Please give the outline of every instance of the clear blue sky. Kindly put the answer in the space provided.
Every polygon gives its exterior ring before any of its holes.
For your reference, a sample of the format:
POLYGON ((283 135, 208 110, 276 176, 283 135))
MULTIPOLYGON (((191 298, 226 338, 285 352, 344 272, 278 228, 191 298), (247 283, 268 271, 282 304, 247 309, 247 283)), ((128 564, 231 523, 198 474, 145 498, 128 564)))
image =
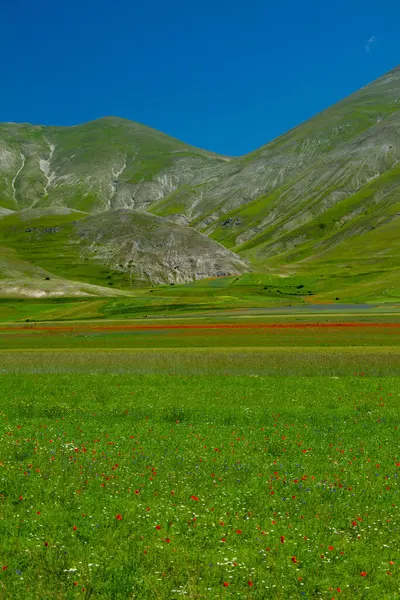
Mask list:
POLYGON ((277 2, 266 0, 157 0, 142 2, 135 0, 2 0, 0 10, 0 121, 29 122, 40 124, 70 125, 109 115, 115 115, 138 121, 200 147, 229 155, 239 155, 255 149, 394 67, 400 63, 400 2, 396 0, 337 0, 329 2, 322 0, 281 0, 277 2))

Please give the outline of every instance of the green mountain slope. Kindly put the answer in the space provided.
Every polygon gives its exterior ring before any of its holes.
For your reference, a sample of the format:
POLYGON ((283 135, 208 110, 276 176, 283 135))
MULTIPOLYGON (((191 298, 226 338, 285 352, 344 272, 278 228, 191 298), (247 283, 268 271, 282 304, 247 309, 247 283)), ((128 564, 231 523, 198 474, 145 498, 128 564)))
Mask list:
MULTIPOLYGON (((231 245, 239 248, 251 239, 256 240, 261 232, 269 232, 268 239, 275 238, 309 222, 333 206, 339 204, 355 194, 365 185, 395 165, 400 158, 400 68, 343 101, 252 154, 241 160, 242 168, 230 181, 234 194, 225 199, 218 219, 205 230, 231 245)), ((216 195, 222 200, 223 190, 215 190, 216 195)), ((228 186, 225 180, 223 189, 228 186)))
POLYGON ((229 250, 198 232, 187 227, 183 227, 164 218, 135 210, 121 209, 114 211, 105 211, 92 215, 66 208, 50 209, 43 208, 18 211, 0 218, 0 249, 3 255, 8 257, 3 266, 0 258, 0 277, 8 279, 13 275, 20 278, 24 270, 29 277, 34 275, 46 280, 46 276, 56 277, 127 290, 152 284, 185 283, 198 279, 244 273, 248 268, 247 263, 229 250))
POLYGON ((114 208, 132 208, 145 207, 189 181, 193 182, 197 177, 202 181, 221 164, 225 166, 226 160, 211 153, 199 150, 145 126, 122 119, 111 117, 72 127, 47 127, 13 124, 0 124, 0 207, 16 210, 46 206, 61 206, 88 211, 98 211, 114 208))
POLYGON ((400 266, 400 194, 400 67, 246 157, 228 158, 200 150, 140 124, 112 117, 73 127, 46 127, 12 123, 0 125, 0 245, 13 251, 14 257, 67 279, 125 289, 148 283, 182 283, 196 279, 253 270, 294 276, 308 274, 317 277, 336 274, 341 279, 355 275, 372 282, 379 271, 379 288, 383 294, 385 280, 395 280, 400 266), (24 228, 28 218, 33 233, 27 234, 24 228))

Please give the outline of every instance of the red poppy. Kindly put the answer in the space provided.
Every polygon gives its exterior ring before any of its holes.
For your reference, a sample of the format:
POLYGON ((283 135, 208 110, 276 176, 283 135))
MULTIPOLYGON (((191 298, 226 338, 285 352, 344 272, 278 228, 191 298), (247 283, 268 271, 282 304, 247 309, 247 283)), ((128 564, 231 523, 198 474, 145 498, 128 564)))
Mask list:
POLYGON ((224 526, 224 522, 222 521, 220 521, 220 525, 223 526, 224 526))
POLYGON ((238 529, 237 528, 236 533, 240 535, 241 533, 242 535, 242 530, 238 529))
POLYGON ((161 528, 161 527, 162 526, 158 525, 154 527, 158 530, 162 529, 161 528))
POLYGON ((221 542, 226 542, 226 538, 221 538, 221 542))
POLYGON ((249 587, 253 587, 253 582, 252 581, 248 581, 248 585, 249 587))
POLYGON ((229 583, 228 582, 224 582, 223 585, 225 587, 229 587, 229 583))
POLYGON ((170 543, 171 540, 168 538, 166 538, 165 541, 166 543, 170 543))
POLYGON ((76 581, 74 581, 73 584, 74 586, 78 586, 78 582, 76 581))
POLYGON ((280 538, 281 543, 285 543, 285 538, 286 537, 282 536, 280 538))
POLYGON ((335 550, 334 549, 334 547, 332 546, 328 546, 328 549, 331 551, 335 550))
POLYGON ((342 592, 340 591, 342 591, 340 587, 337 587, 337 592, 340 593, 342 592))
POLYGON ((364 571, 363 571, 359 574, 363 577, 367 576, 367 573, 364 571))
POLYGON ((5 571, 9 568, 8 567, 7 565, 3 565, 2 568, 3 571, 5 571))
POLYGON ((135 492, 135 493, 137 496, 140 492, 140 490, 136 489, 135 492))
POLYGON ((74 525, 72 529, 75 531, 78 529, 77 526, 74 525))
POLYGON ((46 547, 50 546, 49 545, 49 544, 46 540, 44 543, 45 548, 46 547))
POLYGON ((296 556, 292 556, 291 560, 293 563, 297 563, 298 562, 296 556))
POLYGON ((200 499, 196 496, 192 495, 191 498, 192 500, 197 501, 200 499))
POLYGON ((23 496, 21 494, 19 497, 19 501, 22 501, 23 500, 23 496))
POLYGON ((117 514, 115 518, 119 521, 122 521, 123 518, 121 514, 117 514))

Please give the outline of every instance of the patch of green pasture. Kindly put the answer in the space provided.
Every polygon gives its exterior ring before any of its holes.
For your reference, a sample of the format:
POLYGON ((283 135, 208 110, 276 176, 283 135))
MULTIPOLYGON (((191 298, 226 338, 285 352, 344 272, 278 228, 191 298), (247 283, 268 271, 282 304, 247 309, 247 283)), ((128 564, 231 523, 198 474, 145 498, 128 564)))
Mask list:
POLYGON ((400 328, 393 326, 363 326, 351 327, 339 325, 319 327, 314 324, 304 327, 279 327, 274 324, 256 323, 246 323, 236 327, 215 325, 211 323, 200 326, 190 324, 182 327, 159 324, 155 326, 119 326, 85 323, 76 323, 70 326, 31 325, 3 327, 0 331, 0 349, 69 348, 83 349, 106 348, 195 348, 224 347, 228 348, 249 347, 287 347, 291 348, 312 347, 317 348, 335 346, 347 347, 380 346, 384 347, 400 346, 400 328))
POLYGON ((262 376, 329 376, 334 377, 350 375, 357 376, 400 376, 400 347, 333 347, 323 348, 309 347, 295 348, 287 347, 251 348, 140 348, 132 349, 102 348, 81 350, 68 348, 25 350, 0 350, 0 373, 29 373, 34 374, 51 373, 55 374, 78 373, 162 374, 175 375, 250 375, 255 377, 262 376))
POLYGON ((7 323, 26 321, 54 321, 80 319, 88 319, 103 318, 103 314, 100 310, 101 306, 107 302, 107 299, 65 298, 32 299, 24 300, 19 298, 11 299, 0 298, 0 322, 7 323))
MULTIPOLYGON (((200 323, 209 319, 221 322, 228 320, 252 319, 265 317, 269 320, 277 317, 291 320, 295 319, 319 322, 330 318, 334 321, 339 320, 371 320, 375 322, 396 321, 400 315, 399 305, 381 288, 381 304, 360 304, 354 300, 353 306, 347 306, 343 300, 332 302, 335 297, 335 290, 317 296, 324 305, 313 305, 314 296, 308 296, 308 303, 303 302, 300 294, 314 288, 315 279, 304 277, 300 275, 289 278, 280 278, 275 275, 253 274, 247 279, 236 278, 228 282, 211 281, 210 285, 168 286, 157 288, 138 290, 126 297, 96 298, 87 297, 75 298, 62 297, 38 299, 0 298, 0 323, 25 322, 92 320, 123 321, 143 319, 167 322, 173 320, 198 318, 200 323), (276 290, 281 290, 280 298, 275 301, 270 294, 276 293, 276 290)), ((375 283, 370 282, 365 278, 359 281, 359 286, 363 285, 365 291, 376 287, 375 283)), ((397 285, 397 279, 393 276, 393 286, 397 285)))
POLYGON ((183 597, 295 600, 306 597, 337 598, 348 600, 397 599, 400 558, 398 456, 400 418, 398 377, 279 377, 100 374, 96 375, 4 374, 0 376, 1 409, 0 414, 0 533, 1 539, 0 572, 1 595, 4 600, 58 598, 124 599, 128 598, 177 600, 183 597))

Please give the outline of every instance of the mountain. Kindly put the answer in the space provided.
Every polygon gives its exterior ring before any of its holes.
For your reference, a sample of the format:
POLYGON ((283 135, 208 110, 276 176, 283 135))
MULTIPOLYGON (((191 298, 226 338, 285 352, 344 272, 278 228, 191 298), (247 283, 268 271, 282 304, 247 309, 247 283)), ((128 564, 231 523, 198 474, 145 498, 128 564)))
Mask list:
POLYGON ((202 278, 253 271, 364 279, 373 282, 373 278, 395 280, 400 263, 400 67, 251 154, 236 158, 219 156, 193 147, 140 124, 111 117, 72 127, 49 127, 9 123, 0 125, 0 246, 20 259, 68 280, 105 285, 126 288, 150 283, 181 283, 202 278))
POLYGON ((111 117, 72 127, 47 127, 11 123, 0 125, 0 206, 13 210, 42 207, 63 206, 88 212, 106 210, 112 208, 145 208, 155 201, 172 193, 178 186, 205 180, 209 171, 213 172, 217 164, 225 164, 225 159, 214 154, 199 150, 145 126, 122 119, 111 117))

